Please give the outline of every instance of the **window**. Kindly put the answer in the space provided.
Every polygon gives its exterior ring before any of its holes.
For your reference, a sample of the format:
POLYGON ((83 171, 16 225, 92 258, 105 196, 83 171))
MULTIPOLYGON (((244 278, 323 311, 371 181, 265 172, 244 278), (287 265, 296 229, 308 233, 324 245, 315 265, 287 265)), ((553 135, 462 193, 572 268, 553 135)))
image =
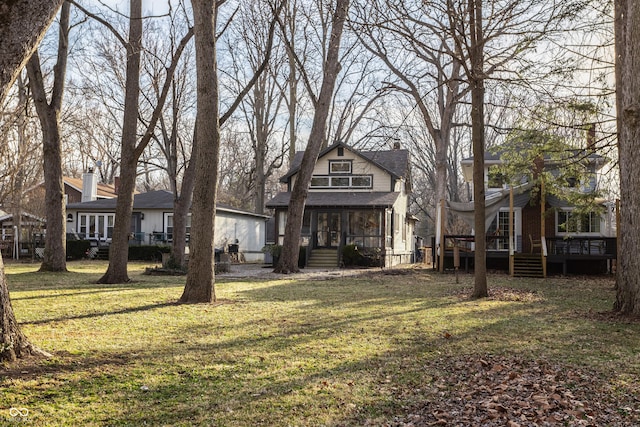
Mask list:
POLYGON ((330 178, 328 177, 319 177, 313 176, 315 177, 312 177, 310 186, 313 187, 330 187, 330 178))
POLYGON ((350 185, 350 177, 342 177, 338 178, 332 178, 331 181, 331 186, 334 187, 349 187, 350 185))
POLYGON ((370 176, 355 176, 351 177, 351 187, 364 188, 369 188, 373 185, 371 184, 372 180, 372 177, 370 176))
POLYGON ((350 211, 348 214, 348 230, 346 243, 368 248, 382 248, 382 211, 350 211))
POLYGON ((352 162, 347 160, 330 160, 329 163, 329 174, 347 174, 351 173, 352 169, 352 162))
POLYGON ((277 244, 282 245, 284 242, 284 238, 287 220, 287 211, 278 211, 277 214, 277 227, 278 233, 277 240, 277 244))
POLYGON ((363 176, 315 176, 311 178, 310 188, 372 188, 372 181, 373 177, 369 175, 363 176))
MULTIPOLYGON (((509 250, 509 213, 508 208, 504 210, 500 210, 494 218, 487 231, 487 249, 494 250, 509 250)), ((514 220, 513 229, 516 237, 519 233, 516 227, 517 221, 517 212, 514 210, 513 222, 514 220)), ((514 242, 517 246, 517 242, 514 242)))
MULTIPOLYGON (((166 214, 165 219, 166 229, 165 231, 167 240, 172 242, 173 236, 173 231, 174 227, 173 218, 173 214, 166 214)), ((189 242, 189 238, 191 229, 191 215, 189 214, 186 219, 186 238, 189 242)))
POLYGON ((78 232, 81 238, 88 239, 94 239, 105 240, 112 237, 114 220, 115 214, 81 214, 79 216, 79 227, 78 232))
POLYGON ((572 211, 558 211, 557 216, 556 229, 557 233, 600 233, 601 229, 601 219, 599 214, 595 212, 591 212, 584 214, 579 214, 572 211))

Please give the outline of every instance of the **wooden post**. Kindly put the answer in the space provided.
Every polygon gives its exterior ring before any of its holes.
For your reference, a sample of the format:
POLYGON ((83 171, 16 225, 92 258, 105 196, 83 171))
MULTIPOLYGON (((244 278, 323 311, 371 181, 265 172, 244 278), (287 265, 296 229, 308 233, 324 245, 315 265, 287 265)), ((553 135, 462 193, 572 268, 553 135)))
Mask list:
POLYGON ((446 215, 445 206, 445 200, 441 198, 440 203, 440 231, 439 254, 439 270, 442 274, 444 271, 445 239, 444 235, 446 227, 445 226, 445 213, 446 215))
MULTIPOLYGON (((620 199, 616 199, 616 237, 616 253, 615 264, 616 278, 619 270, 619 264, 618 259, 619 261, 620 245, 620 237, 621 233, 620 226, 620 199)), ((616 279, 616 284, 615 286, 617 290, 617 285, 618 281, 616 279)))
POLYGON ((453 259, 455 274, 456 284, 460 283, 459 282, 458 272, 460 265, 460 253, 458 243, 456 239, 456 241, 453 250, 453 259))
POLYGON ((543 246, 546 241, 545 235, 546 235, 545 213, 546 213, 545 207, 546 201, 545 189, 544 176, 541 182, 540 194, 541 214, 541 228, 540 226, 541 234, 540 238, 541 244, 541 252, 543 271, 543 277, 546 278, 547 274, 547 260, 544 255, 545 249, 543 246))
POLYGON ((510 276, 514 276, 514 255, 515 251, 514 230, 514 197, 513 186, 510 186, 509 205, 509 226, 508 230, 509 240, 509 272, 510 276))

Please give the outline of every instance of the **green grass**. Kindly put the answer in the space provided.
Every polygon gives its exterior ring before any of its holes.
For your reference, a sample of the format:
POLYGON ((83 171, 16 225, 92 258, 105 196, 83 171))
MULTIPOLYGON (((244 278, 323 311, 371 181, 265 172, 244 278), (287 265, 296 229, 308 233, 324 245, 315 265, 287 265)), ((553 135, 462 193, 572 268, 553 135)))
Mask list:
POLYGON ((32 342, 55 355, 52 360, 26 361, 0 371, 0 424, 19 420, 9 414, 10 408, 28 408, 28 426, 80 426, 201 425, 224 426, 287 425, 381 425, 429 397, 430 390, 451 369, 450 360, 495 355, 529 361, 542 360, 585 370, 598 379, 614 385, 624 395, 637 391, 640 371, 640 324, 600 313, 612 308, 615 293, 612 279, 554 278, 543 280, 525 280, 493 275, 489 279, 490 289, 497 290, 496 297, 478 301, 467 300, 474 278, 464 275, 458 285, 452 275, 441 275, 420 269, 396 276, 377 272, 357 277, 336 277, 326 280, 302 280, 292 276, 282 280, 235 280, 219 277, 215 288, 220 302, 214 305, 176 305, 184 284, 184 277, 142 276, 144 265, 132 264, 129 270, 132 283, 125 285, 98 285, 94 283, 107 268, 103 262, 70 263, 71 272, 63 274, 38 273, 35 265, 9 264, 6 269, 13 306, 22 328, 32 342))

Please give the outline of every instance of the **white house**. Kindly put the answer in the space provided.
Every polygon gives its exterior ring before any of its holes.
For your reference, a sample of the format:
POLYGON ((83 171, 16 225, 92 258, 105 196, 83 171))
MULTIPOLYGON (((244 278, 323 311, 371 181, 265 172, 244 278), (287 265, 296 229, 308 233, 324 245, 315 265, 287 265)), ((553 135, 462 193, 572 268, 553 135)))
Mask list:
MULTIPOLYGON (((301 246, 307 246, 310 266, 338 266, 341 262, 341 250, 348 245, 355 245, 359 250, 379 253, 385 266, 411 262, 414 252, 414 229, 416 218, 408 212, 409 197, 411 190, 409 152, 398 147, 392 150, 360 151, 339 142, 320 152, 312 177, 304 213, 301 246)), ((282 244, 285 232, 287 211, 292 189, 298 174, 303 153, 298 151, 289 171, 281 180, 286 186, 286 191, 280 193, 267 203, 267 207, 275 209, 276 221, 276 243, 282 244)))
MULTIPOLYGON (((258 262, 264 259, 263 248, 265 244, 266 223, 268 216, 254 213, 218 204, 216 210, 215 233, 215 247, 225 250, 231 245, 238 244, 237 248, 247 262, 258 262)), ((132 237, 131 244, 159 244, 172 242, 173 229, 173 210, 174 198, 171 192, 164 190, 136 194, 134 198, 131 229, 132 237)), ((117 198, 101 199, 67 205, 67 230, 77 232, 80 237, 106 243, 110 242, 114 224, 117 198)), ((190 215, 187 221, 187 240, 190 233, 190 215)))

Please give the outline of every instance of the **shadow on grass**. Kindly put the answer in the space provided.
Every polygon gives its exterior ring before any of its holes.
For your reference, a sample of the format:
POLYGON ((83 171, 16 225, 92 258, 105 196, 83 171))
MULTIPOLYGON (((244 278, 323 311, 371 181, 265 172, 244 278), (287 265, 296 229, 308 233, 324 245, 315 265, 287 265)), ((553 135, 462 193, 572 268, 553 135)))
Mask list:
POLYGON ((50 323, 61 322, 71 320, 80 320, 84 319, 97 318, 114 315, 129 314, 146 311, 178 305, 176 301, 167 302, 131 307, 118 310, 88 313, 79 315, 67 316, 56 318, 44 319, 33 321, 19 322, 20 325, 40 325, 50 323))
MULTIPOLYGON (((188 325, 174 323, 173 315, 167 315, 160 326, 172 331, 168 339, 164 335, 150 346, 122 355, 121 365, 135 364, 134 369, 118 371, 118 353, 90 359, 79 365, 77 360, 52 367, 50 373, 70 371, 83 374, 82 381, 70 376, 56 396, 54 403, 71 402, 87 395, 101 396, 113 404, 94 425, 243 425, 366 425, 393 425, 394 416, 404 416, 411 405, 438 396, 431 393, 436 381, 448 374, 448 358, 464 354, 481 356, 487 352, 551 358, 561 361, 570 353, 574 359, 589 356, 594 349, 586 344, 596 339, 597 322, 577 317, 574 306, 567 306, 561 293, 542 301, 472 301, 459 298, 450 291, 464 286, 431 283, 427 289, 416 282, 421 277, 410 277, 406 283, 396 284, 382 277, 348 284, 346 278, 323 281, 278 283, 266 287, 240 290, 235 293, 244 303, 230 309, 257 310, 241 322, 229 311, 223 321, 205 306, 189 306, 190 313, 197 321, 188 325), (377 337, 389 348, 380 348, 365 341, 377 337), (351 347, 351 339, 368 348, 358 350, 351 347), (147 392, 140 389, 150 377, 153 382, 147 392), (208 339, 224 332, 227 338, 208 339), (350 344, 348 348, 339 347, 341 342, 350 344), (328 420, 320 420, 328 412, 328 420), (270 311, 260 312, 267 305, 270 311)), ((150 310, 176 304, 162 303, 103 313, 93 313, 72 317, 78 319, 150 310)), ((613 360, 620 350, 603 345, 598 350, 606 360, 613 360)), ((33 322, 38 324, 66 319, 33 322)), ((178 317, 180 310, 171 311, 178 317)))
POLYGON ((124 286, 122 287, 99 290, 93 290, 70 292, 51 294, 39 295, 20 297, 12 297, 11 300, 14 301, 19 301, 38 300, 56 298, 69 297, 82 295, 83 296, 94 294, 105 294, 119 292, 126 289, 140 289, 133 286, 124 286))

